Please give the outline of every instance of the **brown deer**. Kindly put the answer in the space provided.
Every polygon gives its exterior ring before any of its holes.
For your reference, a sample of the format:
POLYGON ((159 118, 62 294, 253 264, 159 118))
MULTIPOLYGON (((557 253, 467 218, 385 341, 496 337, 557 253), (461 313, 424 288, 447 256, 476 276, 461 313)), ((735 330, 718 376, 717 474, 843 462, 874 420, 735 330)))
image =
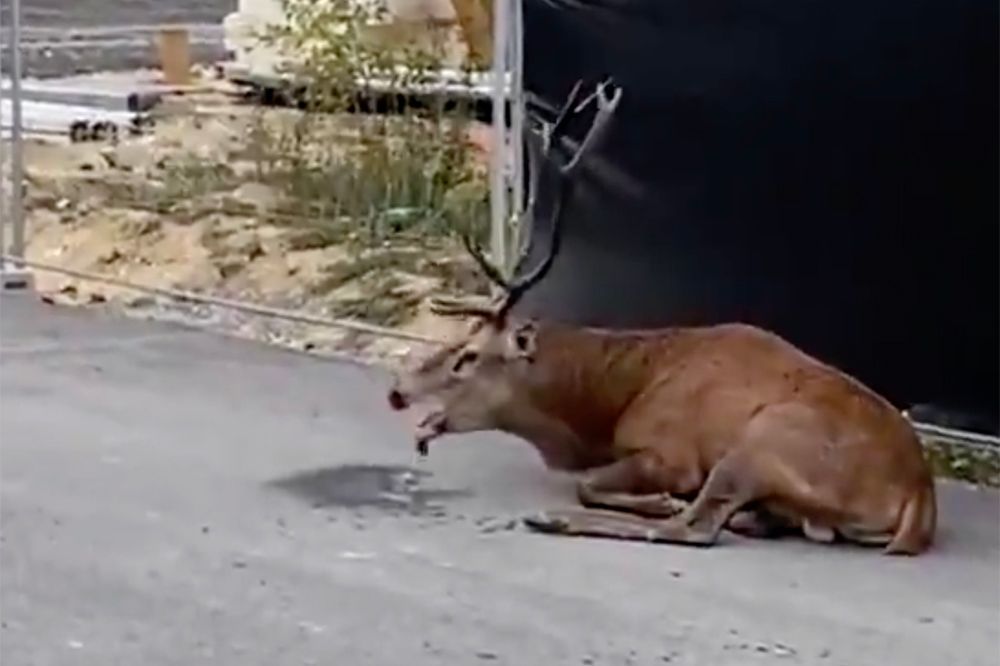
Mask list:
MULTIPOLYGON (((500 300, 489 303, 437 301, 436 313, 473 319, 466 335, 398 373, 388 397, 392 407, 400 411, 416 404, 431 406, 415 432, 418 450, 425 455, 430 441, 445 434, 499 429, 530 441, 550 469, 585 471, 576 488, 583 508, 542 513, 524 520, 529 527, 544 532, 708 546, 714 544, 723 528, 753 536, 772 536, 792 529, 817 542, 847 541, 884 546, 885 554, 919 554, 931 545, 937 525, 934 482, 911 424, 889 402, 846 374, 807 355, 778 336, 748 325, 736 324, 641 331, 609 331, 521 319, 511 312, 522 295, 545 275, 559 249, 560 205, 581 158, 614 112, 621 90, 609 99, 603 87, 594 95, 598 108, 593 124, 571 159, 558 166, 561 188, 554 207, 547 256, 528 275, 508 281, 469 240, 467 246, 488 277, 504 291, 500 300)), ((553 143, 566 144, 560 132, 571 112, 580 112, 579 83, 553 126, 543 154, 550 160, 553 143)))

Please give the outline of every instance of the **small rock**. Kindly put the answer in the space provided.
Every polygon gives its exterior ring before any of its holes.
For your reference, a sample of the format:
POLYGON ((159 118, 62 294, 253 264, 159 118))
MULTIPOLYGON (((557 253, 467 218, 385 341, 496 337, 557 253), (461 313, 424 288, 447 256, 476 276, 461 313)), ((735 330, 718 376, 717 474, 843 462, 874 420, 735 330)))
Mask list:
POLYGON ((670 576, 674 578, 680 578, 683 576, 682 572, 676 571, 670 571, 670 576))
POLYGON ((156 304, 156 300, 154 297, 143 294, 132 297, 126 301, 126 306, 132 308, 141 309, 154 307, 156 304))
POLYGON ((201 529, 202 534, 207 534, 211 531, 210 530, 209 526, 205 525, 206 526, 202 526, 201 529))
POLYGON ((155 166, 157 159, 153 146, 145 142, 135 141, 128 141, 102 152, 102 156, 110 167, 129 172, 149 170, 155 166))
POLYGON ((159 230, 162 228, 162 220, 153 213, 146 211, 139 211, 129 211, 125 217, 121 222, 121 232, 124 237, 129 238, 136 238, 150 234, 159 230))
POLYGON ((262 183, 254 182, 248 182, 241 185, 231 192, 229 196, 237 202, 243 204, 252 206, 260 210, 269 210, 275 208, 279 201, 280 197, 280 193, 274 188, 262 183))
POLYGON ((370 560, 375 558, 375 553, 365 552, 344 551, 339 554, 342 559, 353 560, 370 560))
POLYGON ((112 247, 97 257, 97 262, 104 264, 110 264, 120 260, 124 256, 120 250, 116 247, 112 247))
POLYGON ((776 643, 773 648, 773 653, 777 656, 781 657, 785 657, 792 656, 796 654, 796 650, 788 646, 778 643, 776 643))
POLYGON ((831 653, 832 652, 828 649, 824 649, 819 653, 818 657, 821 659, 826 659, 830 657, 831 653))
POLYGON ((238 569, 245 569, 247 566, 247 562, 240 560, 236 560, 232 562, 232 567, 238 569))
POLYGON ((480 651, 476 653, 476 657, 481 660, 494 660, 498 659, 498 655, 494 653, 486 651, 480 651))
POLYGON ((929 624, 934 622, 934 618, 927 616, 923 616, 918 618, 918 622, 922 624, 929 624))

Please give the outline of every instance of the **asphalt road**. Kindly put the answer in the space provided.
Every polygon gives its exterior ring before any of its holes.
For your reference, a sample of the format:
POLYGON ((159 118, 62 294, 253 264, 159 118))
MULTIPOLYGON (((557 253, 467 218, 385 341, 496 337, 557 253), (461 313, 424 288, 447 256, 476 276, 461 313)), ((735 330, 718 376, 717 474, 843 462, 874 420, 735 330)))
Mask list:
POLYGON ((370 370, 166 325, 116 319, 104 313, 55 309, 21 295, 0 297, 0 662, 5 666, 301 665, 506 664, 523 666, 573 664, 790 664, 950 666, 997 664, 1000 600, 1000 502, 997 494, 944 484, 939 547, 919 559, 888 558, 866 549, 814 545, 795 540, 760 542, 730 536, 711 550, 552 537, 509 528, 507 520, 529 511, 571 503, 570 479, 546 472, 529 447, 511 438, 479 435, 442 441, 426 462, 416 463, 402 424, 384 405, 384 377, 370 370))

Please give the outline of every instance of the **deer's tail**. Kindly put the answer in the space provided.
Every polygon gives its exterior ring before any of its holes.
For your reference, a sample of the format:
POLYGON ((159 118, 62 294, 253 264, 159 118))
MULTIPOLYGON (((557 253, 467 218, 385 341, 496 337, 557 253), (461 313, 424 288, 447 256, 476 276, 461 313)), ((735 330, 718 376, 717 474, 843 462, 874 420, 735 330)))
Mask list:
POLYGON ((918 555, 927 549, 933 542, 936 529, 937 516, 936 494, 932 478, 925 483, 904 502, 898 527, 892 539, 885 549, 885 554, 904 555, 918 555))

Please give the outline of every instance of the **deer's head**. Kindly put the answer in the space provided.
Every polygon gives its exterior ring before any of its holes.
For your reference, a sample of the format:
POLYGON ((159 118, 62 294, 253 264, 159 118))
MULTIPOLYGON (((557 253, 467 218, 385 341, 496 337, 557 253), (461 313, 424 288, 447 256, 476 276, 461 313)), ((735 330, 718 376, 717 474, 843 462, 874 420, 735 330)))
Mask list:
POLYGON ((516 279, 507 279, 501 270, 491 263, 469 237, 463 238, 466 248, 483 272, 499 289, 501 296, 492 302, 436 299, 431 308, 438 315, 470 318, 469 327, 462 335, 431 354, 413 361, 397 372, 387 400, 394 409, 404 410, 416 405, 423 408, 424 417, 417 426, 416 439, 418 451, 425 454, 429 441, 444 434, 494 429, 500 413, 518 400, 518 391, 535 364, 537 324, 511 317, 512 310, 528 290, 547 274, 559 249, 561 233, 561 210, 574 174, 583 156, 605 128, 621 97, 621 89, 617 89, 611 97, 607 96, 608 82, 600 84, 594 94, 586 100, 579 100, 582 83, 578 82, 548 132, 544 134, 543 151, 544 165, 551 165, 552 144, 562 144, 566 122, 572 114, 579 114, 595 99, 597 110, 583 139, 564 162, 556 162, 559 190, 552 206, 549 243, 546 255, 530 272, 516 279))

